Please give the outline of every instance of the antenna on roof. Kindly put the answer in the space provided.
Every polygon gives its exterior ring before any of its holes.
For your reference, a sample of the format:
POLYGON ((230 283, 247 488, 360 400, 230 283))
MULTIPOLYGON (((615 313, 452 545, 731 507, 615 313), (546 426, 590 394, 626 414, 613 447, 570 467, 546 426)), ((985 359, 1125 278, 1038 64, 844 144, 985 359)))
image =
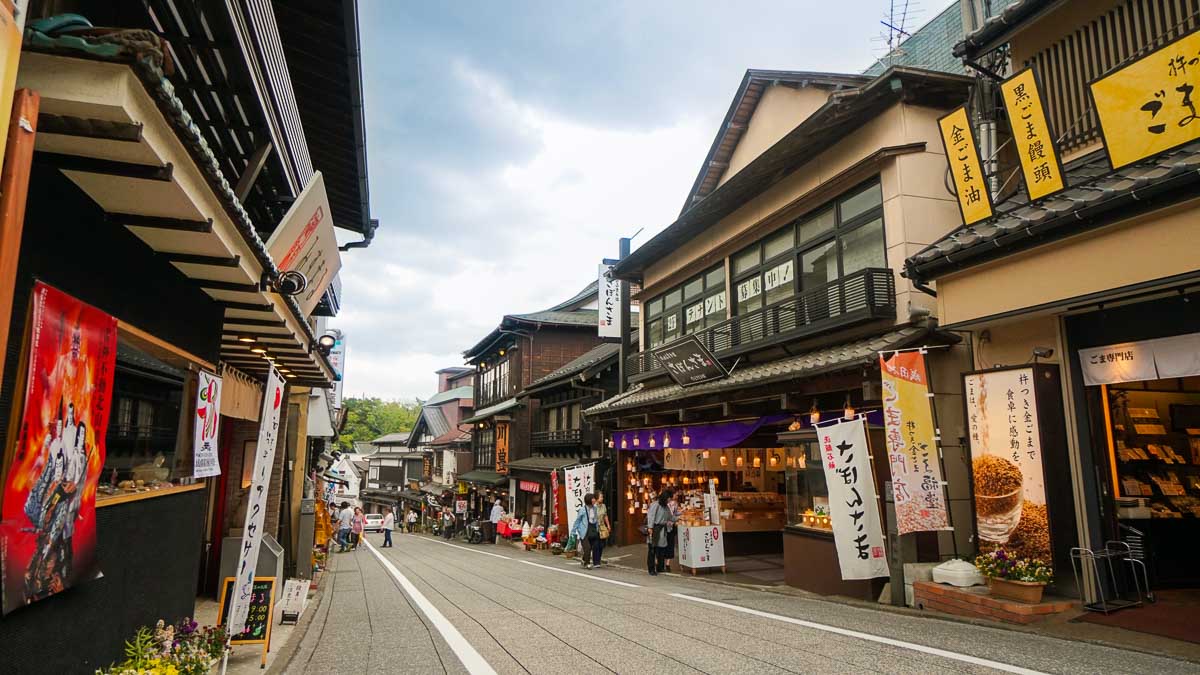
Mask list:
POLYGON ((919 3, 912 0, 889 0, 887 10, 880 20, 880 24, 886 29, 875 40, 886 43, 886 53, 880 59, 884 67, 889 67, 903 60, 905 52, 901 45, 907 38, 911 37, 910 26, 912 21, 920 11, 918 7, 919 3))

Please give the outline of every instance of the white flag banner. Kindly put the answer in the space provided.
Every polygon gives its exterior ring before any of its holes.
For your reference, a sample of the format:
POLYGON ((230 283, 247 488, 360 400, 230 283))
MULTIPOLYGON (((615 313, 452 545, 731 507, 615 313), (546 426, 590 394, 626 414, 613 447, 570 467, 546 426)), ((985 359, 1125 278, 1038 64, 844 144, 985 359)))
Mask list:
POLYGON ((236 571, 236 588, 229 616, 229 635, 237 635, 243 632, 250 607, 258 558, 267 506, 267 499, 278 434, 281 408, 284 394, 284 381, 276 369, 271 366, 264 394, 252 479, 249 492, 241 546, 236 571))
POLYGON ((578 510, 584 505, 584 495, 595 493, 595 463, 564 469, 567 513, 567 533, 571 533, 578 510))
POLYGON ((867 579, 890 576, 877 499, 869 457, 864 418, 855 419, 817 428, 828 491, 830 517, 843 580, 867 579))
POLYGON ((607 264, 600 264, 598 274, 598 335, 602 338, 619 338, 621 334, 621 285, 618 280, 609 278, 608 275, 614 266, 607 264))
POLYGON ((219 463, 218 446, 220 400, 222 382, 221 378, 204 371, 200 371, 197 380, 198 385, 195 409, 194 430, 194 462, 193 477, 201 478, 219 475, 221 471, 219 463))

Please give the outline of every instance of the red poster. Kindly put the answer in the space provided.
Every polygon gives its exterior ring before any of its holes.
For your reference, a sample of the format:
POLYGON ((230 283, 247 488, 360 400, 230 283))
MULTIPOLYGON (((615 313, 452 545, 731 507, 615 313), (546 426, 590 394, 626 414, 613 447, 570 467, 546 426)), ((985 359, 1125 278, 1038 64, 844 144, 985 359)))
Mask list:
POLYGON ((32 294, 26 394, 15 451, 4 488, 0 534, 0 575, 3 579, 3 610, 5 614, 99 575, 95 554, 96 538, 95 498, 98 478, 105 461, 105 439, 109 417, 117 343, 117 319, 39 281, 32 294))

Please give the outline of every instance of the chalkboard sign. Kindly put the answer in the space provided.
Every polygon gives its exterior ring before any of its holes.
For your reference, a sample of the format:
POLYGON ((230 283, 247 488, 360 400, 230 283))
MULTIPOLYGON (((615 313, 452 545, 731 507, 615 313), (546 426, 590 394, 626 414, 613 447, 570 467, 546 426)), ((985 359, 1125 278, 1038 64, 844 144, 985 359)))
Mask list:
MULTIPOLYGON (((274 606, 274 589, 275 577, 255 577, 254 581, 250 607, 243 632, 237 635, 231 636, 230 644, 256 644, 260 643, 264 645, 262 662, 265 667, 267 651, 269 647, 274 606)), ((237 579, 233 577, 226 577, 223 582, 219 608, 219 625, 227 625, 237 579)))
POLYGON ((686 337, 653 351, 653 355, 667 370, 669 375, 678 385, 685 387, 725 377, 729 374, 723 366, 709 350, 694 336, 686 337))

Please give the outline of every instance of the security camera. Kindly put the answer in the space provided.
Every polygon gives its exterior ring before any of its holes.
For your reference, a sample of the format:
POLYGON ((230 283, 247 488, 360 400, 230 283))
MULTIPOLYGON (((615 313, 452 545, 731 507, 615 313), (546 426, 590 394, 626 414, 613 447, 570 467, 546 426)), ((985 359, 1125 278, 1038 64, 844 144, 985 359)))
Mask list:
POLYGON ((1054 349, 1046 347, 1035 347, 1032 352, 1035 359, 1047 359, 1053 356, 1054 352, 1054 349))
POLYGON ((292 270, 283 272, 271 281, 272 290, 282 295, 289 296, 294 296, 303 292, 307 287, 308 281, 304 274, 297 271, 292 270))

